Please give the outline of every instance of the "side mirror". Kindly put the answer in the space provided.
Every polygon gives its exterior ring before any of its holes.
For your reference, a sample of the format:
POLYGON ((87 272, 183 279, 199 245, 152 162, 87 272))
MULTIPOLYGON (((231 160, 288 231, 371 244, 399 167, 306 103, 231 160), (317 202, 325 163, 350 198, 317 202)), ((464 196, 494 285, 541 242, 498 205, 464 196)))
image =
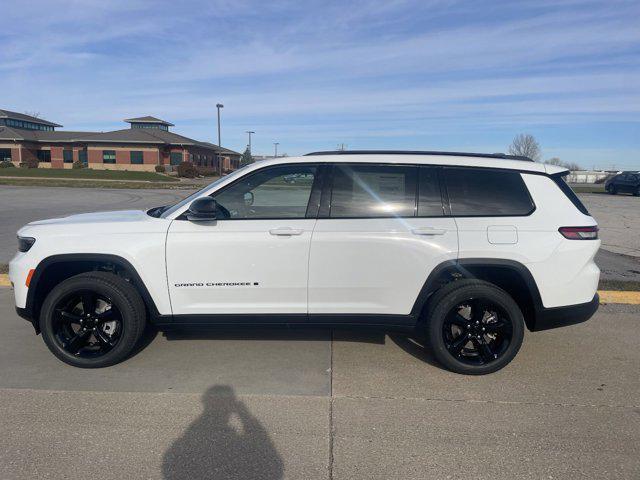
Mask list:
POLYGON ((195 200, 191 203, 186 216, 189 221, 199 222, 215 220, 217 218, 218 204, 214 199, 208 196, 204 196, 195 200))

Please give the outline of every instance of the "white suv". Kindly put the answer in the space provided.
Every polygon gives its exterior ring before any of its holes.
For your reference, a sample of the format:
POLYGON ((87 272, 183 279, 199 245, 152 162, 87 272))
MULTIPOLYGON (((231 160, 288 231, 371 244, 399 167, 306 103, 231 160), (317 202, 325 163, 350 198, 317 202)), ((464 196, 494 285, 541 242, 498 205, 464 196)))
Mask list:
POLYGON ((567 170, 512 156, 437 152, 349 152, 320 152, 297 158, 279 158, 252 164, 218 180, 176 204, 149 210, 84 214, 30 223, 19 231, 19 251, 9 266, 18 314, 31 321, 53 353, 64 362, 81 367, 100 367, 117 363, 131 354, 148 323, 166 328, 176 326, 284 324, 382 328, 425 337, 429 349, 444 366, 458 373, 481 374, 496 371, 511 361, 521 346, 525 326, 533 331, 586 321, 597 310, 599 270, 593 261, 599 246, 596 223, 561 177, 567 170))

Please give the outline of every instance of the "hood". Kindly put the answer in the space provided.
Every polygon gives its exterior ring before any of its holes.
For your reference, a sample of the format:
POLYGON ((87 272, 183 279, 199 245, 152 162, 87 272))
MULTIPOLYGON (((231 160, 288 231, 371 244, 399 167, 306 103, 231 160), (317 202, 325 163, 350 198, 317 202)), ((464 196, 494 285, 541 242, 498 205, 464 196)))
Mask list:
POLYGON ((45 225, 72 224, 97 223, 130 222, 138 222, 152 218, 147 215, 145 211, 139 210, 124 210, 122 211, 113 211, 90 213, 76 214, 65 217, 36 221, 29 223, 28 226, 45 225))

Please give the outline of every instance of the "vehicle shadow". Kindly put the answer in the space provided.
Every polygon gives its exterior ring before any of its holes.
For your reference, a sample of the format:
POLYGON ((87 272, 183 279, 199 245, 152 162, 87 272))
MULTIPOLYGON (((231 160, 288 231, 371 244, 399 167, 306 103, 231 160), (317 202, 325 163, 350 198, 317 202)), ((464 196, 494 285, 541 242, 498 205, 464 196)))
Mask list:
POLYGON ((192 480, 207 479, 280 479, 283 475, 283 461, 264 427, 251 413, 240 399, 236 397, 232 387, 225 385, 216 385, 209 388, 202 396, 203 412, 169 448, 164 454, 162 469, 164 478, 169 480, 188 479, 192 480))
POLYGON ((432 366, 443 369, 442 365, 440 365, 426 346, 426 341, 421 338, 413 336, 393 335, 389 335, 390 340, 392 341, 405 352, 411 355, 415 358, 432 366))

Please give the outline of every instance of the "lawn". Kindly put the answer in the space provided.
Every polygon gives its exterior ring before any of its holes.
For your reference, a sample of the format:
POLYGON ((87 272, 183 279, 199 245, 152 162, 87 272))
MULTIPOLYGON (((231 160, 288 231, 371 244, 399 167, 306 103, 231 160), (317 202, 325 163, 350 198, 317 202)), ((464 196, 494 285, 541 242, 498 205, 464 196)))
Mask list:
POLYGON ((178 182, 176 178, 154 172, 147 172, 112 170, 72 169, 49 169, 41 168, 33 169, 19 168, 4 168, 0 169, 0 177, 6 177, 66 179, 99 180, 143 181, 158 182, 178 182))

